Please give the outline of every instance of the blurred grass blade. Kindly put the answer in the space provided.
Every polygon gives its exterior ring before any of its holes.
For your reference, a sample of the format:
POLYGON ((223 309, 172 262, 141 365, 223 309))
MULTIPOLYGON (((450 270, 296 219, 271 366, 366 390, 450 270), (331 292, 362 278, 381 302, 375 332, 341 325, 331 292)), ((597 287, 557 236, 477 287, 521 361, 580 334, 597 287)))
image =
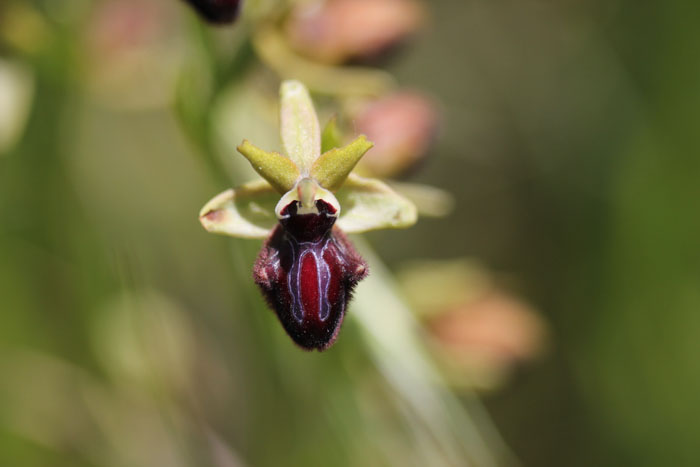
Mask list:
POLYGON ((465 465, 465 458, 470 466, 487 467, 518 464, 474 397, 470 406, 471 414, 447 387, 428 356, 418 336, 419 329, 410 311, 400 298, 388 272, 366 243, 356 238, 355 243, 372 268, 372 273, 360 286, 350 313, 360 326, 376 363, 390 385, 409 410, 410 423, 420 423, 432 437, 424 442, 434 444, 445 457, 445 465, 465 465))

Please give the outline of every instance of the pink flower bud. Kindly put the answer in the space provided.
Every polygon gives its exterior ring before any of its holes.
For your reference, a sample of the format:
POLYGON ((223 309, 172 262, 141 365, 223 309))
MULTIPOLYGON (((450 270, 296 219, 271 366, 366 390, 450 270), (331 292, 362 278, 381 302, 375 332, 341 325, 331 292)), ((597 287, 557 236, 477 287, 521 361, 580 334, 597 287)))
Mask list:
POLYGON ((438 124, 438 113, 432 101, 417 93, 404 91, 380 99, 370 104, 358 114, 355 120, 355 128, 358 133, 366 135, 369 141, 374 142, 374 146, 360 161, 358 169, 378 177, 390 177, 402 174, 422 160, 427 153, 434 139, 438 124))
POLYGON ((357 283, 367 275, 368 269, 366 264, 343 233, 337 228, 333 228, 336 219, 334 207, 322 200, 316 200, 317 213, 298 214, 298 202, 294 201, 282 210, 283 218, 263 246, 254 267, 254 279, 270 306, 274 310, 287 333, 301 348, 324 350, 331 346, 337 337, 353 289, 357 283))
POLYGON ((302 5, 294 10, 287 24, 287 31, 293 47, 302 53, 314 59, 327 63, 340 63, 349 59, 370 57, 376 55, 399 42, 418 29, 423 19, 423 8, 414 0, 326 0, 302 5))
POLYGON ((499 292, 490 292, 469 303, 465 303, 430 319, 428 325, 430 333, 441 352, 442 356, 450 361, 454 367, 462 369, 476 379, 480 379, 485 386, 491 386, 503 379, 514 364, 530 360, 540 354, 544 346, 546 327, 541 317, 527 305, 499 292))
POLYGON ((179 20, 176 9, 169 0, 104 0, 95 3, 83 39, 86 53, 84 77, 88 88, 102 104, 121 109, 142 109, 160 107, 169 104, 180 73, 183 58, 179 20))

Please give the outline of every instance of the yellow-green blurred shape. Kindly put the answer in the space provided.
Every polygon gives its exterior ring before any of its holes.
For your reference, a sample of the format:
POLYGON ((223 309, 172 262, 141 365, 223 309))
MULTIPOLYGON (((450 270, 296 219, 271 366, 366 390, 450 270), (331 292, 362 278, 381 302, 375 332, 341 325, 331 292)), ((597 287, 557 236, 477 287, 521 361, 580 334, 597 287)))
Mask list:
POLYGON ((135 384, 153 388, 183 390, 188 383, 193 366, 193 359, 196 354, 195 341, 191 324, 187 320, 185 312, 176 304, 163 295, 151 290, 126 292, 116 297, 96 313, 92 336, 95 352, 103 366, 111 375, 115 382, 123 384, 135 384))
POLYGON ((254 46, 262 61, 277 73, 281 78, 294 78, 303 81, 311 90, 326 94, 342 96, 361 95, 379 95, 391 89, 395 83, 394 78, 388 73, 382 70, 363 67, 336 67, 324 65, 307 59, 298 55, 291 50, 284 35, 273 27, 264 27, 257 30, 253 39, 254 46))
POLYGON ((428 316, 438 313, 442 310, 473 300, 492 286, 492 280, 486 269, 473 260, 463 259, 453 260, 417 260, 407 263, 397 274, 398 282, 401 286, 403 293, 412 305, 415 311, 424 316, 428 316))
POLYGON ((390 181, 386 183, 394 190, 415 204, 419 214, 422 216, 433 217, 443 217, 449 215, 454 208, 455 202, 454 198, 451 193, 436 187, 415 183, 390 181))
POLYGON ((48 29, 48 25, 39 12, 27 2, 13 2, 5 6, 4 4, 0 17, 0 39, 6 42, 19 51, 29 54, 35 53, 42 49, 48 42, 51 36, 48 29))
POLYGON ((7 60, 0 58, 0 155, 12 148, 21 135, 30 112, 34 91, 34 77, 29 68, 17 62, 7 60))
POLYGON ((3 377, 0 381, 0 421, 4 428, 46 447, 61 449, 70 448, 80 444, 89 437, 93 427, 89 419, 89 415, 80 398, 82 388, 87 379, 87 374, 78 368, 56 357, 36 352, 16 350, 4 353, 0 361, 0 371, 3 377))
POLYGON ((399 273, 399 282, 405 295, 423 321, 426 331, 425 336, 446 378, 455 386, 476 389, 494 389, 504 383, 514 364, 530 360, 541 354, 546 341, 547 327, 541 316, 530 306, 500 290, 487 270, 473 261, 459 259, 443 261, 418 261, 410 263, 399 273))

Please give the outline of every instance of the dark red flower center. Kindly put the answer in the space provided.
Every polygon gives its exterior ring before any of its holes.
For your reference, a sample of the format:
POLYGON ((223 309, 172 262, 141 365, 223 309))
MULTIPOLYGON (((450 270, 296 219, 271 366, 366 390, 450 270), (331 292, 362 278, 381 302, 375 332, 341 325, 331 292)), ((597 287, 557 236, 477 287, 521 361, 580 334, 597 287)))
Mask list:
POLYGON ((236 19, 240 6, 242 0, 186 0, 203 18, 212 23, 220 24, 229 23, 236 19))
POLYGON ((333 343, 339 330, 353 288, 367 273, 366 264, 340 230, 332 228, 336 220, 334 207, 322 200, 316 200, 317 213, 298 215, 298 202, 291 203, 280 212, 284 217, 263 246, 254 269, 254 277, 268 302, 275 311, 285 329, 295 342, 303 348, 324 350, 333 343))

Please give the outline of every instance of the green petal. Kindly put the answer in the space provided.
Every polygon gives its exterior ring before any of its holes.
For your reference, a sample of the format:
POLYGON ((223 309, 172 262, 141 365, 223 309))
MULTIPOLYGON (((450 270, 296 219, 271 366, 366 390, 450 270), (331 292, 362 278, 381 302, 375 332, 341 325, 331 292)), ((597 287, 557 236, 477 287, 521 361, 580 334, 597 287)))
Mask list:
POLYGON ((367 179, 351 174, 344 185, 336 194, 342 208, 342 212, 337 224, 340 228, 349 233, 356 233, 385 228, 404 228, 413 225, 417 219, 417 211, 415 206, 408 200, 394 191, 384 183, 375 179, 367 179))
POLYGON ((207 203, 200 212, 200 221, 204 227, 209 232, 244 238, 266 238, 277 222, 274 212, 275 205, 279 199, 279 194, 266 182, 261 180, 248 183, 234 189, 230 189, 218 195, 207 203))
POLYGON ((368 141, 365 136, 359 136, 350 144, 342 148, 333 149, 320 156, 313 165, 311 169, 311 176, 317 180, 322 186, 332 191, 338 190, 345 181, 350 173, 361 158, 374 144, 368 141))
POLYGON ((342 145, 342 133, 338 127, 337 120, 337 116, 334 115, 328 122, 324 128, 321 139, 322 145, 321 152, 325 153, 329 151, 342 145))
POLYGON ((307 90, 301 82, 293 80, 283 81, 280 89, 281 105, 281 136, 283 145, 287 155, 299 168, 304 175, 308 174, 312 165, 320 155, 321 147, 321 139, 319 122, 311 99, 307 90))
POLYGON ((266 180, 279 192, 283 194, 290 190, 295 184, 300 175, 299 169, 291 160, 277 153, 265 151, 257 147, 245 139, 237 148, 240 153, 246 157, 251 164, 254 170, 266 180))

